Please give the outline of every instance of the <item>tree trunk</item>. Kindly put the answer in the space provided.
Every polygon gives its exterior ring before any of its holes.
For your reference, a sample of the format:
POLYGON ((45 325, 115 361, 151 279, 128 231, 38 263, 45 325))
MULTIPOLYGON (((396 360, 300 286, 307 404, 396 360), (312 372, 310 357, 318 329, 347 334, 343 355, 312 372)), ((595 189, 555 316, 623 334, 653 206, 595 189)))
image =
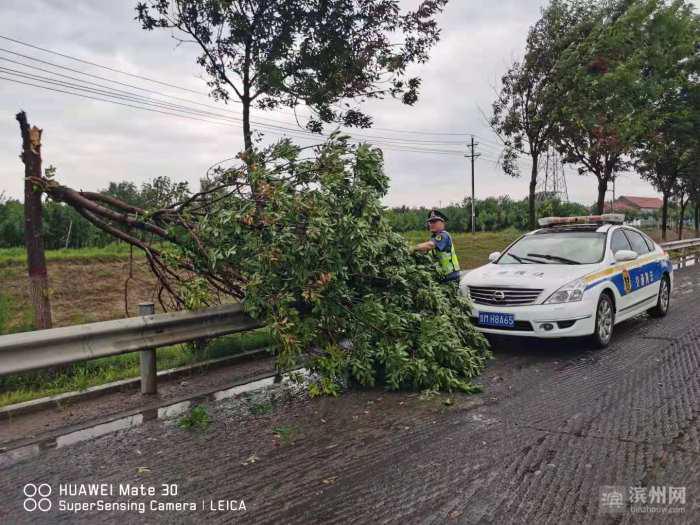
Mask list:
POLYGON ((248 41, 245 48, 245 54, 243 68, 243 93, 241 98, 243 113, 243 121, 244 143, 246 152, 251 152, 253 148, 250 124, 251 87, 250 76, 250 68, 251 64, 250 57, 250 44, 248 41))
POLYGON ((667 231, 668 211, 669 191, 664 191, 663 194, 662 217, 661 220, 661 227, 662 233, 661 231, 662 240, 665 241, 667 237, 667 231))
POLYGON ((252 150, 253 146, 252 141, 250 123, 250 100, 248 96, 244 95, 242 99, 243 113, 243 122, 244 144, 245 149, 247 152, 252 150))
POLYGON ((41 191, 36 191, 32 183, 27 180, 28 177, 42 177, 41 140, 42 130, 36 127, 29 127, 25 112, 20 112, 15 116, 19 123, 22 139, 22 152, 21 157, 25 167, 25 198, 24 202, 25 236, 29 281, 29 292, 34 309, 35 329, 44 329, 51 328, 52 324, 48 280, 42 233, 42 214, 41 191))
POLYGON ((685 211, 688 203, 688 199, 684 200, 682 195, 681 197, 680 208, 680 215, 678 225, 678 240, 682 240, 684 221, 685 211))
POLYGON ((529 187, 528 207, 529 209, 529 227, 531 231, 536 228, 536 208, 535 204, 537 179, 538 175, 538 158, 540 157, 536 154, 532 156, 532 165, 530 182, 529 187))
POLYGON ((698 237, 700 236, 700 199, 695 201, 694 210, 694 222, 695 236, 698 237))
POLYGON ((605 205, 605 199, 607 191, 608 178, 604 176, 602 177, 598 177, 598 193, 596 206, 598 214, 603 214, 605 205))

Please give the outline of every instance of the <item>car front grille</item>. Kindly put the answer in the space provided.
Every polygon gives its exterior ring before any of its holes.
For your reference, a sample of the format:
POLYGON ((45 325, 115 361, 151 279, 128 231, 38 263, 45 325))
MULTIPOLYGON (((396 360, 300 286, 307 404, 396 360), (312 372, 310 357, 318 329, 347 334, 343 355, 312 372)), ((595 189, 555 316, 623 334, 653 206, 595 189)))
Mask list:
POLYGON ((493 306, 520 306, 534 304, 544 289, 515 288, 501 287, 483 287, 469 286, 468 288, 471 299, 475 304, 481 304, 493 306))

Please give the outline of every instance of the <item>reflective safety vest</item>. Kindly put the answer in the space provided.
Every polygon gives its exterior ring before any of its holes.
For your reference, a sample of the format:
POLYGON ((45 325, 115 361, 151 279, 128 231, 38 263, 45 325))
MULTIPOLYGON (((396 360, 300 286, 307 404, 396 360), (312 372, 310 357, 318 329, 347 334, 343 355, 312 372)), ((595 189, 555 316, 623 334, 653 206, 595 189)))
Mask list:
POLYGON ((460 268, 456 252, 452 241, 450 238, 451 244, 451 248, 450 252, 439 251, 436 249, 431 250, 433 254, 437 259, 441 268, 448 274, 452 273, 456 271, 460 271, 460 268))

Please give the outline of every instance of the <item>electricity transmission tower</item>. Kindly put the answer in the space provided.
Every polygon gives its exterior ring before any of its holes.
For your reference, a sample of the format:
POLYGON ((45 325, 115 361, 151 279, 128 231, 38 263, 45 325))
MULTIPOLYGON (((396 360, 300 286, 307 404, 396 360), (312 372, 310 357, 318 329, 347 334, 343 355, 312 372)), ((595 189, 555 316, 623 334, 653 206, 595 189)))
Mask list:
POLYGON ((536 200, 541 201, 552 199, 557 199, 563 202, 568 202, 568 191, 564 166, 564 162, 556 151, 550 148, 547 151, 545 159, 544 173, 540 175, 536 195, 536 200))

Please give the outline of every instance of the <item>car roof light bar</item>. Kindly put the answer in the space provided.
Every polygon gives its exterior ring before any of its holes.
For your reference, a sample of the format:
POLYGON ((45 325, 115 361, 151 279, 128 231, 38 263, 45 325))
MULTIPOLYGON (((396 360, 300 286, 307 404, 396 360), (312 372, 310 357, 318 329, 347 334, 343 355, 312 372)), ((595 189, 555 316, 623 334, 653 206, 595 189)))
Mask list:
POLYGON ((601 215, 578 216, 568 217, 550 217, 540 218, 538 221, 540 226, 545 227, 549 227, 572 224, 623 224, 624 220, 624 214, 603 214, 601 215))

